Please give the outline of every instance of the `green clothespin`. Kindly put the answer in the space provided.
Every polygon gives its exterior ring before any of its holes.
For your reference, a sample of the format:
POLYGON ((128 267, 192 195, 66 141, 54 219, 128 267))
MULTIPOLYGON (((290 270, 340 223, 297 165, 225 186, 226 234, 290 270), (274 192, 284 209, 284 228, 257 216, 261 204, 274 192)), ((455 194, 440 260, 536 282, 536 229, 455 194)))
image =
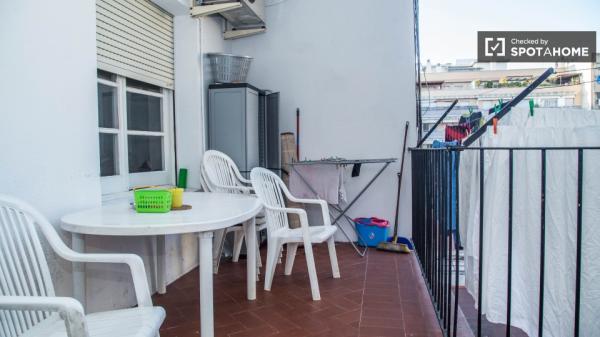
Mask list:
POLYGON ((529 105, 530 117, 533 117, 534 115, 534 101, 533 99, 529 99, 529 105))
POLYGON ((501 98, 498 100, 498 104, 494 106, 494 113, 497 114, 502 108, 503 100, 501 98))
POLYGON ((472 107, 468 107, 469 114, 470 116, 473 112, 473 108, 472 107))

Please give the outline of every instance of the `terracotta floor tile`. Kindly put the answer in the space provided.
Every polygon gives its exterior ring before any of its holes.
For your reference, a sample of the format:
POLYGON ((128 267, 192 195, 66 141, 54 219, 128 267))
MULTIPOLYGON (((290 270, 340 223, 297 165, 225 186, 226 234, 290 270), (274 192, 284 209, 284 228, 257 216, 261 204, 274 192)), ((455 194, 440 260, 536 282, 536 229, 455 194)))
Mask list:
POLYGON ((360 336, 363 337, 404 337, 405 333, 402 328, 382 327, 360 327, 360 336))
MULTIPOLYGON (((277 266, 272 288, 269 292, 264 291, 264 267, 257 285, 257 300, 246 301, 245 260, 241 259, 239 263, 223 260, 219 272, 214 278, 215 332, 216 337, 244 337, 248 336, 263 337, 357 337, 388 336, 441 337, 441 332, 414 256, 388 253, 370 250, 364 259, 355 254, 351 246, 346 244, 336 244, 341 274, 341 279, 332 279, 326 245, 314 245, 322 301, 312 301, 304 251, 299 249, 292 275, 288 276, 283 275, 283 264, 277 266)), ((153 296, 154 303, 166 308, 167 318, 161 329, 161 337, 199 337, 198 269, 185 275, 168 287, 167 294, 153 296)), ((262 256, 266 257, 266 250, 262 250, 262 256)))

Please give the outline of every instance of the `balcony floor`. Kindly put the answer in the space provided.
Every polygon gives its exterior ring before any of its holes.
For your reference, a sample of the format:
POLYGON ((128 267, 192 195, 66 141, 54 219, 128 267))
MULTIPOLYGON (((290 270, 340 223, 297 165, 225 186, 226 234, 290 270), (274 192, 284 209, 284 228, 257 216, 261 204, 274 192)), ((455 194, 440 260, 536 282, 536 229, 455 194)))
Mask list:
MULTIPOLYGON (((218 274, 214 278, 215 326, 216 336, 242 337, 247 336, 263 337, 268 336, 351 336, 438 337, 442 335, 416 261, 414 256, 382 252, 371 249, 364 258, 359 257, 349 244, 336 244, 340 267, 341 279, 332 279, 326 244, 314 246, 322 300, 316 302, 312 301, 303 249, 298 250, 292 276, 283 276, 283 264, 278 265, 271 292, 264 291, 262 277, 257 287, 257 301, 246 301, 245 260, 238 263, 223 260, 218 274)), ((198 277, 196 268, 169 286, 165 295, 154 295, 154 304, 165 307, 167 318, 161 329, 161 337, 183 337, 198 336, 199 326, 198 277)), ((266 249, 262 249, 262 257, 266 257, 266 249)))

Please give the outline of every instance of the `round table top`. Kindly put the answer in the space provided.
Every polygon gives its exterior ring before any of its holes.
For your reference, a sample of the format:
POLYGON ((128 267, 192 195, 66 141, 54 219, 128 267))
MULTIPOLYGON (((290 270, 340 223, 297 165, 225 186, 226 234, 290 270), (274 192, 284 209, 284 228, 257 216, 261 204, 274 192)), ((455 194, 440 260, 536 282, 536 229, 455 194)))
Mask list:
POLYGON ((173 211, 166 213, 137 213, 131 206, 129 200, 125 200, 107 205, 66 215, 61 218, 61 228, 70 232, 84 234, 124 236, 162 235, 213 231, 229 227, 251 219, 259 213, 262 207, 258 199, 253 196, 238 194, 191 192, 185 192, 183 198, 184 204, 191 205, 193 209, 187 210, 173 211))

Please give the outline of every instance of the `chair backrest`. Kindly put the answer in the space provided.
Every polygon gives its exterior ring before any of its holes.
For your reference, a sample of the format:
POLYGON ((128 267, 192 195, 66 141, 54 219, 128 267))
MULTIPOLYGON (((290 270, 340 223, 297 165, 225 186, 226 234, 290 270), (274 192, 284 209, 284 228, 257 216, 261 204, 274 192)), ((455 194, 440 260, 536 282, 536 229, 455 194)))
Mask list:
MULTIPOLYGON (((45 255, 38 234, 38 229, 48 238, 47 232, 52 230, 56 234, 54 228, 43 216, 30 206, 21 201, 8 196, 0 195, 0 296, 55 296, 54 288, 45 255)), ((15 337, 21 335, 35 325, 51 316, 51 312, 0 310, 0 336, 15 337)))
POLYGON ((269 170, 264 168, 254 168, 251 172, 251 179, 254 190, 259 199, 265 206, 265 214, 267 218, 267 227, 268 231, 273 231, 282 228, 289 228, 287 213, 271 210, 267 207, 281 208, 286 208, 284 191, 287 191, 287 188, 282 180, 276 174, 269 170))
POLYGON ((212 186, 207 176, 206 170, 203 163, 200 166, 200 181, 202 188, 204 192, 212 192, 214 188, 212 186))
POLYGON ((234 162, 228 155, 221 152, 213 150, 207 150, 203 157, 203 165, 206 175, 205 177, 213 192, 242 193, 241 191, 236 191, 232 189, 226 189, 218 186, 236 187, 243 186, 243 185, 237 177, 242 175, 234 162))

